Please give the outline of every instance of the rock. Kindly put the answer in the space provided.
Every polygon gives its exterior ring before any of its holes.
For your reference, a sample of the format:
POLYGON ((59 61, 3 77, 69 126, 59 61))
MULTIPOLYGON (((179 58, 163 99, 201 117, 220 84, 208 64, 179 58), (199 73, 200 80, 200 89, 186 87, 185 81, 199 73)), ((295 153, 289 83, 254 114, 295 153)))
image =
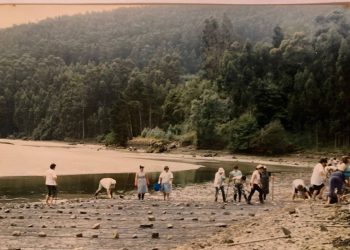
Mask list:
POLYGON ((114 225, 110 227, 113 229, 115 229, 119 227, 115 225, 114 225))
POLYGON ((4 209, 4 213, 10 213, 11 210, 10 209, 6 209, 5 211, 4 209))
POLYGON ((153 203, 152 206, 154 207, 158 207, 160 205, 157 203, 153 203))
POLYGON ((295 214, 296 213, 296 209, 294 208, 290 208, 288 211, 289 214, 295 214))
POLYGON ((252 217, 256 216, 255 215, 255 213, 249 213, 248 215, 252 217))
POLYGON ((46 225, 42 225, 41 228, 47 228, 47 226, 46 225))
POLYGON ((134 239, 138 238, 137 234, 133 234, 132 237, 134 239))
POLYGON ((286 236, 290 236, 291 235, 291 231, 284 227, 281 228, 283 232, 285 235, 286 236))
POLYGON ((18 216, 18 219, 24 219, 24 216, 20 215, 22 216, 18 216))
POLYGON ((12 236, 17 236, 15 237, 21 236, 21 232, 19 231, 13 231, 12 234, 12 236))
POLYGON ((40 237, 46 237, 47 236, 46 233, 42 232, 39 232, 38 235, 40 237))
POLYGON ((231 244, 235 242, 231 239, 226 239, 225 238, 224 243, 229 244, 231 244))
POLYGON ((200 220, 196 217, 192 218, 192 221, 196 221, 200 220))
POLYGON ((153 240, 154 239, 158 239, 159 237, 159 233, 157 232, 153 232, 152 235, 153 240))
POLYGON ((216 222, 215 227, 227 227, 227 224, 225 223, 217 223, 216 222))
POLYGON ((216 220, 215 217, 210 217, 209 220, 210 222, 214 222, 216 220))
POLYGON ((115 231, 114 231, 112 235, 113 239, 119 239, 119 232, 115 231))
POLYGON ((118 210, 122 210, 123 208, 123 206, 118 206, 118 210))
POLYGON ((30 228, 35 227, 33 226, 35 225, 31 224, 27 226, 30 228))
POLYGON ((149 210, 147 213, 150 215, 154 213, 153 212, 149 210))
POLYGON ((10 226, 16 227, 18 225, 15 223, 11 223, 10 226))
POLYGON ((178 217, 174 218, 174 220, 184 220, 184 218, 182 217, 178 217))
POLYGON ((173 227, 173 225, 169 223, 168 222, 167 227, 168 229, 172 229, 173 227))
POLYGON ((71 225, 70 228, 76 228, 76 225, 71 225))
POLYGON ((77 233, 75 236, 79 238, 83 237, 83 233, 77 233))
POLYGON ((71 214, 70 219, 76 219, 78 217, 76 215, 72 215, 71 214))
POLYGON ((140 224, 140 228, 153 228, 153 224, 151 223, 142 223, 144 224, 140 224))
POLYGON ((94 238, 98 238, 98 235, 96 234, 94 234, 90 237, 94 238))
POLYGON ((154 216, 148 216, 148 220, 151 221, 155 221, 156 220, 154 216))
POLYGON ((83 214, 87 214, 87 212, 85 211, 81 211, 78 213, 83 214))
POLYGON ((166 211, 162 211, 162 214, 166 214, 167 212, 166 211))
POLYGON ((63 226, 61 225, 55 225, 54 228, 63 228, 63 226))
POLYGON ((229 215, 232 214, 228 211, 226 211, 222 214, 225 215, 229 215))
POLYGON ((320 225, 320 231, 325 232, 329 231, 328 230, 326 226, 322 225, 320 225))
POLYGON ((63 213, 63 211, 61 210, 57 210, 57 213, 63 213))
POLYGON ((167 240, 170 240, 174 237, 170 235, 168 237, 167 235, 167 240))
POLYGON ((100 223, 97 223, 93 225, 92 229, 100 229, 100 225, 101 227, 100 223))

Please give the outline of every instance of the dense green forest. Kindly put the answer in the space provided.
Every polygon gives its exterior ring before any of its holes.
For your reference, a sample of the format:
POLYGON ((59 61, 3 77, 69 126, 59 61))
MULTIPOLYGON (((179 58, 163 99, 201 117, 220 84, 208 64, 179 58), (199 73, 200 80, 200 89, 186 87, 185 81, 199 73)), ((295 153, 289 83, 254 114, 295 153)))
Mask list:
POLYGON ((283 153, 301 147, 350 147, 350 28, 349 11, 329 6, 307 6, 243 7, 155 6, 123 9, 107 12, 50 19, 34 24, 22 25, 0 30, 0 136, 41 140, 90 139, 125 146, 130 139, 137 136, 152 136, 163 139, 178 140, 184 145, 192 144, 200 148, 230 149, 236 151, 267 153, 283 153))

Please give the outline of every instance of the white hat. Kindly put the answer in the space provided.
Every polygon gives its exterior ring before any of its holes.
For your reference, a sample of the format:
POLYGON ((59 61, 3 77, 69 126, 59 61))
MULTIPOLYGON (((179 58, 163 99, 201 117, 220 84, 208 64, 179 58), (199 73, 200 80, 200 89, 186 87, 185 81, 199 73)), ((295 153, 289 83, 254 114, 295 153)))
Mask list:
POLYGON ((218 171, 220 173, 224 173, 226 171, 222 168, 219 168, 218 171))

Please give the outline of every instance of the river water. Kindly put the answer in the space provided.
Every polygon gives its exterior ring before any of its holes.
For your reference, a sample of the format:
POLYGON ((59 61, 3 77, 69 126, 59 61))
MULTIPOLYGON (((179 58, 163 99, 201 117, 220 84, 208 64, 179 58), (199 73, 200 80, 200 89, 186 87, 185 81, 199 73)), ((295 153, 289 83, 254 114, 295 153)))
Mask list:
MULTIPOLYGON (((133 190, 135 173, 106 173, 104 174, 63 175, 59 177, 59 183, 58 187, 60 199, 83 197, 88 197, 93 195, 97 188, 100 179, 107 177, 113 178, 117 180, 117 193, 133 190)), ((14 201, 19 202, 24 201, 37 201, 43 199, 46 193, 46 188, 44 184, 44 177, 38 176, 16 176, 12 177, 0 177, 0 202, 9 202, 14 201)), ((204 166, 197 169, 178 171, 174 172, 174 186, 185 186, 188 184, 208 182, 213 180, 215 173, 219 167, 224 167, 226 175, 233 169, 233 165, 237 164, 242 172, 246 175, 251 174, 257 163, 228 162, 228 161, 209 161, 207 162, 199 162, 198 165, 204 166)), ((269 165, 268 170, 273 173, 293 172, 306 170, 303 168, 292 168, 284 166, 277 166, 269 165)), ((150 172, 148 174, 151 184, 157 183, 160 172, 150 172)))

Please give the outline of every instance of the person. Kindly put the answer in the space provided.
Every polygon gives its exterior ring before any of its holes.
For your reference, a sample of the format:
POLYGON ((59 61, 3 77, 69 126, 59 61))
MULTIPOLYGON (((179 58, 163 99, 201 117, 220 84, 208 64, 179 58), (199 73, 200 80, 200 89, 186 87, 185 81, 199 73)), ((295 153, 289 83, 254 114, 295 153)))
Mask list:
POLYGON ((107 194, 109 199, 113 198, 113 192, 116 187, 116 180, 111 178, 104 178, 100 180, 98 188, 96 192, 95 193, 95 198, 97 198, 98 194, 103 190, 101 189, 106 189, 107 194))
POLYGON ((263 193, 263 199, 266 200, 266 198, 269 193, 269 182, 270 174, 267 170, 267 167, 265 166, 263 166, 261 174, 261 181, 263 193))
POLYGON ((343 167, 345 167, 344 172, 343 171, 344 176, 347 181, 347 183, 348 187, 350 183, 350 156, 343 156, 342 159, 342 163, 344 164, 343 167))
POLYGON ((336 202, 340 203, 341 199, 340 198, 342 194, 343 188, 343 186, 346 181, 344 173, 345 167, 346 169, 346 165, 344 162, 341 164, 339 164, 337 170, 332 173, 329 180, 329 185, 330 185, 329 189, 329 193, 327 199, 327 204, 336 203, 336 202))
POLYGON ((317 195, 320 199, 322 199, 322 195, 325 188, 324 182, 326 177, 325 168, 327 164, 327 158, 321 158, 318 164, 314 167, 310 182, 313 187, 313 192, 312 196, 313 200, 315 200, 317 195))
POLYGON ((233 196, 235 203, 237 200, 237 193, 238 195, 238 202, 241 202, 242 190, 243 186, 241 180, 242 176, 243 176, 241 171, 240 171, 238 166, 236 164, 234 167, 234 170, 229 173, 229 183, 232 179, 233 183, 233 190, 234 196, 233 196))
POLYGON ((306 198, 309 199, 311 198, 310 195, 308 187, 305 184, 304 180, 300 179, 295 179, 294 181, 293 179, 292 185, 293 193, 292 200, 294 200, 297 196, 301 197, 305 200, 306 198))
POLYGON ((225 176, 225 170, 223 168, 219 168, 215 175, 214 181, 215 193, 215 202, 217 202, 218 198, 218 194, 220 189, 221 190, 223 201, 224 202, 226 202, 226 198, 224 188, 224 181, 226 177, 225 176))
POLYGON ((164 170, 160 175, 158 181, 159 184, 161 184, 161 188, 160 189, 162 193, 163 191, 164 200, 166 200, 166 197, 169 201, 170 195, 170 194, 172 190, 173 174, 170 170, 169 172, 169 167, 165 165, 164 170))
POLYGON ((147 174, 144 171, 144 166, 141 165, 139 166, 140 170, 135 176, 135 182, 134 184, 136 188, 137 186, 138 192, 138 199, 140 200, 144 200, 144 196, 147 191, 148 191, 149 181, 147 174))
POLYGON ((251 200, 252 197, 256 190, 257 191, 259 192, 259 200, 262 205, 264 202, 263 197, 263 193, 261 181, 261 174, 263 167, 264 166, 259 164, 256 168, 256 169, 253 173, 250 181, 251 191, 248 197, 247 204, 252 205, 251 200))
POLYGON ((55 163, 51 163, 49 168, 46 172, 45 179, 45 184, 47 188, 46 203, 49 207, 50 206, 53 204, 53 199, 57 197, 57 176, 55 171, 56 165, 55 163))

